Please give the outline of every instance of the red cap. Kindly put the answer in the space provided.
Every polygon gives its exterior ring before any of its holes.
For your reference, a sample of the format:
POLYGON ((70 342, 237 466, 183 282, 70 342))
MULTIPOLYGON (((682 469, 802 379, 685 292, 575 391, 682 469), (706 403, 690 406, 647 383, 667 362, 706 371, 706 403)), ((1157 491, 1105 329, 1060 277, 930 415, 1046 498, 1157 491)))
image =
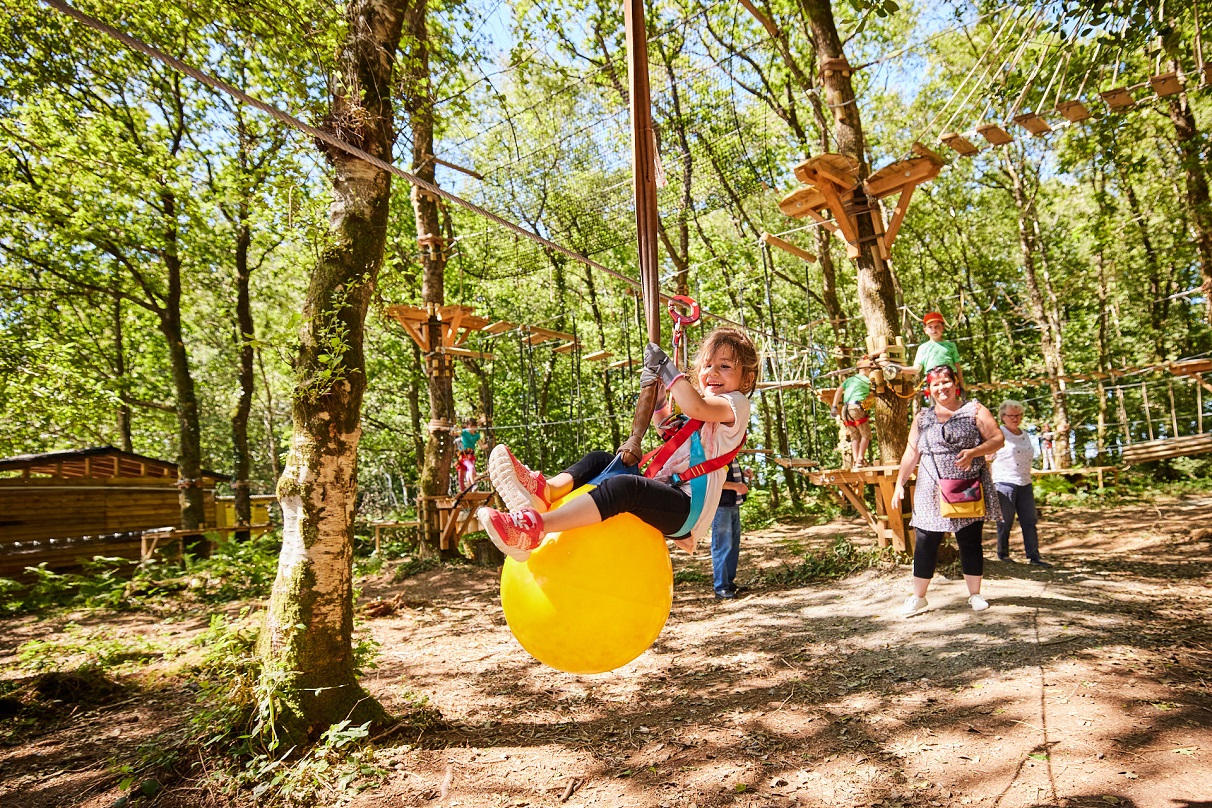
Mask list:
POLYGON ((925 326, 933 322, 939 322, 945 324, 945 318, 938 312, 932 311, 925 314, 922 321, 925 326))

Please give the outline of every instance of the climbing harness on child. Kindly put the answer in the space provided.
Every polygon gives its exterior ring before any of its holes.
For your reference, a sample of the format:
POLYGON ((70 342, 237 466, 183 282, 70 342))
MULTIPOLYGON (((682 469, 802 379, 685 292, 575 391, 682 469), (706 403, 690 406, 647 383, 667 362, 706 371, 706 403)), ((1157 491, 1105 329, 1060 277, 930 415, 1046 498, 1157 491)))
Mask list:
MULTIPOLYGON (((710 473, 728 466, 744 446, 746 434, 732 451, 707 459, 700 435, 704 422, 681 414, 673 414, 658 425, 657 430, 663 441, 662 445, 644 454, 636 465, 625 465, 619 456, 590 483, 595 486, 612 477, 627 474, 641 475, 651 479, 655 478, 679 449, 689 442, 689 466, 685 471, 671 475, 670 484, 676 486, 687 484, 691 502, 690 512, 685 522, 672 536, 676 538, 688 534, 700 518, 706 500, 710 473)), ((678 361, 685 348, 685 327, 700 322, 700 306, 688 296, 678 295, 669 298, 668 311, 673 322, 673 354, 671 358, 675 369, 680 367, 678 361), (678 311, 678 304, 689 308, 689 314, 678 311)))

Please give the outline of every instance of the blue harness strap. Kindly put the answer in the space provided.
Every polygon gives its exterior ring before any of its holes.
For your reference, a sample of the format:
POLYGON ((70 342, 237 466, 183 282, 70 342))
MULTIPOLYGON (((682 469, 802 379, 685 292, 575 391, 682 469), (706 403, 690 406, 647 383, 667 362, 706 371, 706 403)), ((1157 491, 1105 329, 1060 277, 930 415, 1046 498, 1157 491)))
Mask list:
MULTIPOLYGON (((702 514, 708 488, 709 477, 704 474, 692 477, 689 481, 690 511, 686 520, 681 527, 672 537, 679 538, 689 534, 702 514)), ((689 467, 693 468, 705 462, 705 454, 699 433, 696 429, 690 439, 689 467)), ((677 485, 683 482, 680 474, 674 474, 672 478, 673 485, 677 485)))
POLYGON ((625 475, 639 475, 653 478, 676 449, 688 440, 690 444, 688 466, 685 472, 672 475, 671 484, 675 486, 687 484, 691 502, 689 514, 681 527, 674 534, 668 534, 672 538, 682 538, 691 531, 702 515, 706 503, 710 472, 727 466, 737 454, 744 443, 744 437, 735 449, 710 461, 706 458, 699 431, 702 421, 689 420, 667 437, 666 441, 661 447, 648 453, 638 465, 625 465, 620 456, 616 456, 606 468, 588 484, 596 486, 613 477, 625 475))

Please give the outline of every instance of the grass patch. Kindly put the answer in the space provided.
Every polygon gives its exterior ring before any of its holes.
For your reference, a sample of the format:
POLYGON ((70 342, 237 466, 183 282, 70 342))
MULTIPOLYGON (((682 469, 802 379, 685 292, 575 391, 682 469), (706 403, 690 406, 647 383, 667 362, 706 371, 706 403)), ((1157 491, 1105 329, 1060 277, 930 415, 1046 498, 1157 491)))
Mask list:
POLYGON ((84 564, 81 572, 57 572, 42 566, 26 568, 28 580, 0 579, 0 617, 78 608, 92 609, 170 611, 190 610, 196 606, 264 598, 269 594, 276 574, 280 540, 274 533, 243 542, 228 541, 221 544, 209 558, 197 559, 187 555, 180 564, 154 560, 136 565, 126 559, 98 557, 84 564))
POLYGON ((712 585, 713 581, 712 575, 698 570, 683 568, 674 571, 673 580, 675 586, 688 584, 695 585, 703 584, 712 585))
POLYGON ((859 547, 845 537, 836 537, 828 549, 806 552, 794 563, 783 562, 780 568, 766 572, 763 577, 765 584, 785 587, 803 585, 814 581, 837 580, 897 559, 897 553, 891 548, 875 548, 859 547))

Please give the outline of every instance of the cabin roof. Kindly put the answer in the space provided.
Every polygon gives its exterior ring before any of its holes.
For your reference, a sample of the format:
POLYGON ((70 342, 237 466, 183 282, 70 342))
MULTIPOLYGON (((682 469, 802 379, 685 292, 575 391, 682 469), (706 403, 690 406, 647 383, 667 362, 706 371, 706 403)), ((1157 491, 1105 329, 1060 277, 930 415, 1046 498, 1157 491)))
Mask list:
MULTIPOLYGON (((100 446, 79 449, 20 455, 0 459, 0 472, 20 471, 30 474, 48 475, 59 478, 71 479, 124 477, 172 479, 175 485, 178 471, 176 463, 125 451, 112 446, 100 446)), ((201 474, 206 481, 227 481, 232 479, 227 475, 204 469, 201 474)))

